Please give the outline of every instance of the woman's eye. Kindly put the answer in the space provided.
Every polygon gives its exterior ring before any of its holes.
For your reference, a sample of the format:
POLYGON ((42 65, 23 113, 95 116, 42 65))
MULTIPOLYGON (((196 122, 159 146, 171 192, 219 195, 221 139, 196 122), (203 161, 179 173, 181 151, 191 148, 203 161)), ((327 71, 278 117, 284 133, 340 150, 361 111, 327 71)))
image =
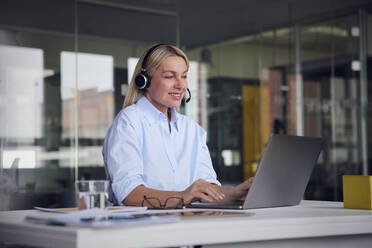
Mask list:
POLYGON ((183 79, 187 79, 187 75, 183 75, 182 77, 183 79))
POLYGON ((165 75, 164 77, 167 79, 169 79, 173 78, 173 75, 165 75))

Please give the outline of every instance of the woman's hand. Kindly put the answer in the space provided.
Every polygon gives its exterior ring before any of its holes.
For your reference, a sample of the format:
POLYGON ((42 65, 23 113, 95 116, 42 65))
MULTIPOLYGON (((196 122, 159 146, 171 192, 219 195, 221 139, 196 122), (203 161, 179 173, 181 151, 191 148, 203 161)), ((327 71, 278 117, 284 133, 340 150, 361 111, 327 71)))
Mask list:
POLYGON ((214 202, 222 200, 226 197, 225 196, 222 192, 222 190, 220 186, 213 184, 201 179, 200 179, 196 181, 190 186, 185 190, 181 192, 181 194, 185 204, 188 204, 192 202, 197 200, 205 202, 214 202))
POLYGON ((255 177, 250 177, 242 183, 234 187, 233 191, 232 192, 232 197, 237 200, 245 200, 247 194, 253 182, 254 178, 255 177))

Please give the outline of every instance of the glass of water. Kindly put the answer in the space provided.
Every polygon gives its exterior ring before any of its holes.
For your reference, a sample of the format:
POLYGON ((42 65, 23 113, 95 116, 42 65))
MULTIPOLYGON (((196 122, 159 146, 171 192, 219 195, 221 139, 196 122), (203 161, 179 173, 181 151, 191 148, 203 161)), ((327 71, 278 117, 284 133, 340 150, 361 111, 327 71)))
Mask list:
POLYGON ((108 191, 109 181, 105 180, 81 180, 77 181, 76 180, 75 189, 77 200, 77 205, 79 209, 102 208, 102 209, 106 208, 108 199, 108 191))

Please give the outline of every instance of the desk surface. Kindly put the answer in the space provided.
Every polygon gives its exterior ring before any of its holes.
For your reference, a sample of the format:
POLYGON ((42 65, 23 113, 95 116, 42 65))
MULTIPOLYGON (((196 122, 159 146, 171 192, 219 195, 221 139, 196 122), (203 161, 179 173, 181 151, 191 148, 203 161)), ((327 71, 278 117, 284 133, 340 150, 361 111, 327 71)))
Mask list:
POLYGON ((343 202, 302 201, 300 206, 246 210, 241 213, 251 213, 245 214, 214 216, 189 216, 182 217, 181 221, 174 223, 150 225, 134 227, 103 229, 97 229, 73 227, 48 226, 26 222, 23 217, 37 210, 29 210, 0 212, 0 241, 39 247, 76 247, 83 248, 106 247, 112 248, 121 247, 153 247, 195 245, 237 244, 245 242, 257 245, 261 242, 268 242, 288 240, 303 240, 328 238, 365 237, 372 241, 372 211, 366 210, 352 210, 343 208, 343 202))

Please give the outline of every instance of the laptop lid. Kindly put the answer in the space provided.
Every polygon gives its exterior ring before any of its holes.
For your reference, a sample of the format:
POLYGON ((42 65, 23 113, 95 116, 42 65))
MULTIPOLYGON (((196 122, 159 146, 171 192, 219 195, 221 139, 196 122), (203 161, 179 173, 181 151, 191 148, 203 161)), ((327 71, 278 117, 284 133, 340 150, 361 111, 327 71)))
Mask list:
POLYGON ((195 208, 232 209, 250 209, 298 205, 301 200, 322 147, 323 142, 321 138, 299 136, 277 135, 273 134, 270 138, 261 160, 252 185, 243 204, 209 203, 202 203, 198 202, 190 204, 188 207, 195 208))
POLYGON ((321 138, 299 136, 277 135, 272 135, 262 157, 252 185, 247 195, 243 208, 247 209, 286 206, 298 205, 302 198, 314 167, 321 151, 323 142, 321 138))

